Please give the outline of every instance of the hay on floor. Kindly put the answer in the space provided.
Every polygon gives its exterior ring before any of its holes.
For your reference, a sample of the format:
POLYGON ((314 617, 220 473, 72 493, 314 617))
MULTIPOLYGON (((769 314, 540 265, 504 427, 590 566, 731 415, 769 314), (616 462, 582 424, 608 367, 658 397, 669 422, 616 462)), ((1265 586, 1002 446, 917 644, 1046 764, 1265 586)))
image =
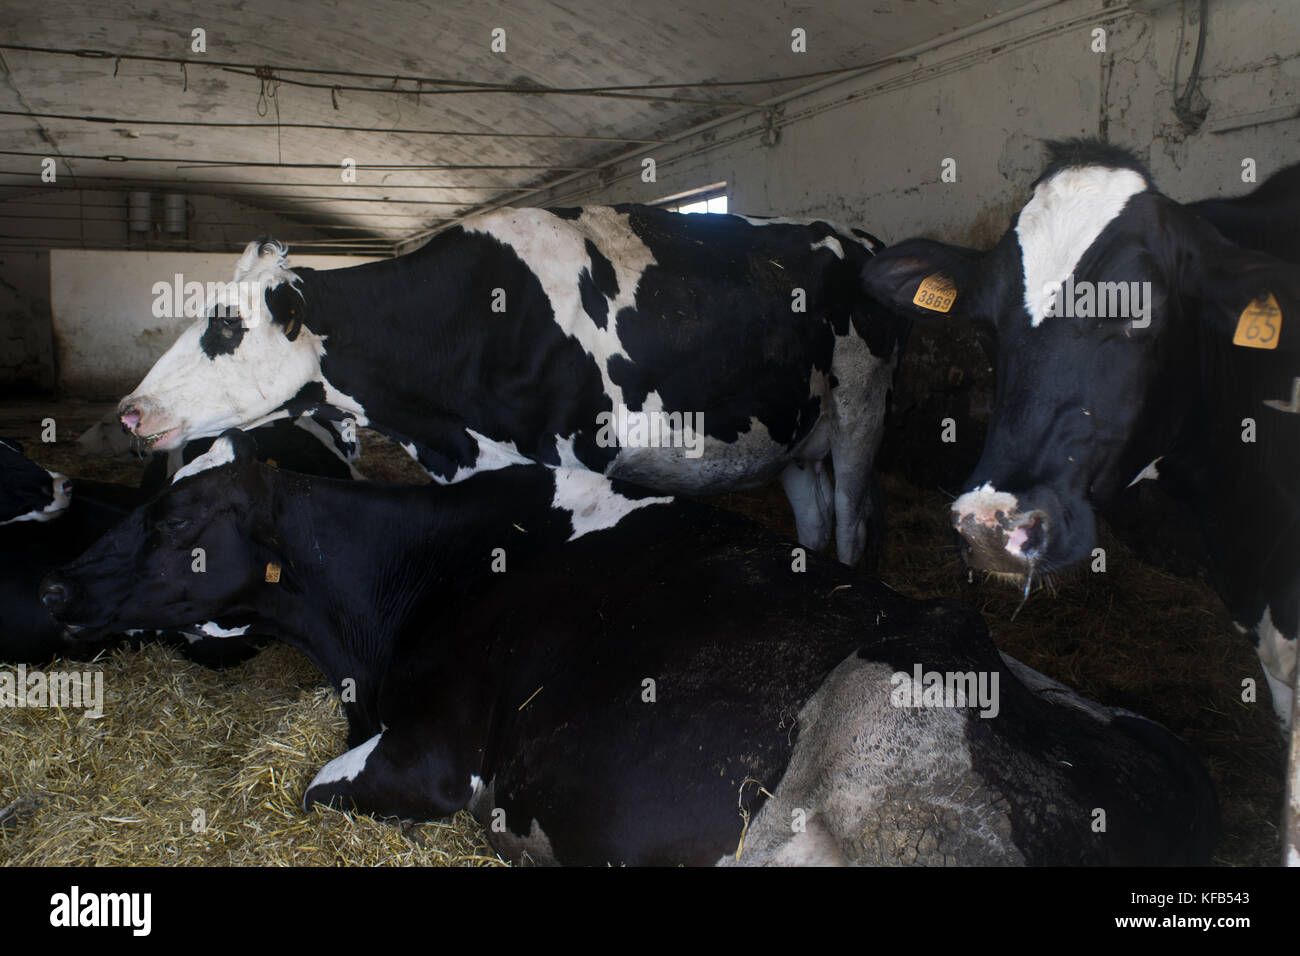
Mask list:
POLYGON ((8 708, 0 714, 0 860, 8 865, 390 865, 457 866, 504 865, 485 841, 480 827, 465 812, 445 821, 406 826, 357 814, 326 810, 302 811, 301 796, 321 765, 344 751, 345 722, 336 695, 306 658, 287 646, 272 646, 245 665, 217 673, 188 662, 168 648, 152 645, 137 650, 122 648, 92 663, 60 661, 43 670, 99 671, 103 674, 104 714, 95 720, 74 709, 8 708))

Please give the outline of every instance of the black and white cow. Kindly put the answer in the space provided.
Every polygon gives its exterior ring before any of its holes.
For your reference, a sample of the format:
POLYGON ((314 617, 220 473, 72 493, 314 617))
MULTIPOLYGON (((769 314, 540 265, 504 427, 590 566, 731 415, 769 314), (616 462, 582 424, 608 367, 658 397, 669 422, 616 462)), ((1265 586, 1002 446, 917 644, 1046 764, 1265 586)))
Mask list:
POLYGON ((525 462, 588 469, 670 493, 710 493, 756 486, 780 473, 794 508, 800 541, 819 550, 834 538, 839 559, 855 564, 870 532, 870 473, 906 321, 868 306, 858 276, 877 242, 858 230, 840 231, 827 224, 674 213, 651 207, 627 206, 500 210, 446 230, 420 249, 400 258, 323 272, 291 268, 283 246, 269 240, 249 244, 211 314, 185 332, 119 407, 123 425, 160 449, 279 414, 281 409, 327 404, 395 437, 439 482, 454 482, 482 471, 525 462))
POLYGON ((181 480, 45 585, 44 600, 86 637, 116 627, 210 618, 231 626, 265 623, 305 650, 344 694, 351 750, 326 765, 307 789, 305 804, 338 804, 405 818, 435 818, 467 806, 485 825, 494 847, 513 860, 574 864, 840 863, 1003 864, 1191 863, 1208 858, 1218 813, 1208 777, 1184 744, 1156 723, 1090 702, 996 652, 977 613, 953 604, 912 601, 825 558, 794 572, 789 544, 735 514, 651 494, 585 470, 509 467, 445 487, 338 483, 276 472, 250 460, 240 433, 216 442, 202 471, 181 480), (188 572, 194 546, 209 555, 204 575, 188 572))
MULTIPOLYGON (((48 472, 24 456, 18 442, 0 440, 0 663, 44 664, 59 656, 90 656, 127 638, 154 639, 155 634, 113 634, 95 642, 68 643, 62 626, 52 618, 37 596, 43 576, 75 558, 167 483, 167 468, 177 471, 206 451, 212 440, 199 438, 175 452, 169 467, 166 455, 157 455, 148 468, 139 487, 78 479, 75 483, 61 475, 48 472)), ((334 444, 328 421, 304 427, 302 422, 278 421, 249 432, 258 457, 294 471, 346 480, 356 472, 334 444)), ((236 636, 236 632, 198 618, 162 637, 196 662, 215 667, 233 665, 251 655, 271 634, 249 634, 247 640, 210 640, 236 636)))
POLYGON ((55 519, 67 509, 71 501, 72 482, 65 475, 48 471, 26 458, 20 443, 14 439, 0 439, 0 526, 29 521, 46 522, 55 519))
POLYGON ((1088 559, 1096 545, 1095 513, 1136 481, 1158 479, 1189 506, 1205 535, 1217 588, 1238 626, 1253 633, 1279 718, 1291 720, 1300 616, 1300 324, 1300 166, 1281 172, 1248 197, 1183 206, 1162 195, 1131 153, 1092 141, 1049 143, 1050 162, 1016 221, 995 248, 983 253, 923 239, 901 242, 867 264, 863 279, 870 290, 919 315, 936 304, 973 319, 996 339, 996 398, 982 458, 951 512, 968 564, 1029 582, 1035 577, 1088 559))

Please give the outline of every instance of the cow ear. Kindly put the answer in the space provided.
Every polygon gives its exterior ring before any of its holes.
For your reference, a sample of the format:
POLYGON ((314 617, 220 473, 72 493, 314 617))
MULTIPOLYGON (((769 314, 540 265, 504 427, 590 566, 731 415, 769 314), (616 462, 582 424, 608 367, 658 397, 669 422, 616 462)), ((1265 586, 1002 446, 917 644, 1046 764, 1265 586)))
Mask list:
POLYGON ((917 317, 932 317, 945 314, 965 314, 973 291, 982 254, 975 250, 926 239, 911 239, 886 248, 867 262, 861 273, 862 289, 868 297, 884 303, 905 314, 917 317))
POLYGON ((1191 222, 1184 231, 1181 279, 1183 290, 1192 292, 1199 317, 1234 346, 1292 353, 1300 352, 1300 267, 1267 254, 1234 245, 1203 220, 1189 215, 1191 222))
POLYGON ((301 330, 307 313, 307 301, 301 291, 291 282, 284 282, 265 292, 265 299, 273 321, 281 327, 289 341, 294 341, 301 330))

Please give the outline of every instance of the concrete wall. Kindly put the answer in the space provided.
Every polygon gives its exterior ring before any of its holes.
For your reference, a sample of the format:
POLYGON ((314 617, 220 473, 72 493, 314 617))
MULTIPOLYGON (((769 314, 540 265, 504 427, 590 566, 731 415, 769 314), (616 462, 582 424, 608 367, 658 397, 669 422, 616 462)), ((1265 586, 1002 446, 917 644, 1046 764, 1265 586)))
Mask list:
MULTIPOLYGON (((1137 151, 1167 194, 1182 201, 1248 191, 1241 177, 1243 158, 1255 159, 1259 180, 1300 155, 1300 4, 1293 0, 1211 0, 1200 88, 1210 104, 1206 121, 1196 133, 1182 128, 1171 107, 1191 69, 1199 26, 1199 3, 1146 3, 1147 14, 1101 0, 1072 0, 916 54, 913 59, 793 99, 765 118, 762 114, 722 123, 674 146, 647 152, 657 161, 656 182, 642 182, 640 156, 630 158, 604 176, 588 175, 531 198, 532 205, 651 200, 726 180, 732 212, 824 217, 865 228, 888 242, 923 234, 986 249, 1005 231, 1042 165, 1041 139, 1097 134, 1137 151), (941 182, 941 162, 956 160, 956 182, 941 182), (1094 52, 1092 30, 1105 28, 1106 52, 1094 52)), ((949 321, 918 326, 898 384, 895 441, 922 440, 932 450, 942 416, 977 422, 986 417, 991 395, 989 365, 968 329, 949 321)), ((979 443, 965 442, 947 451, 951 475, 963 476, 979 443)))
MULTIPOLYGON (((208 250, 211 261, 201 279, 228 279, 238 250, 257 235, 270 234, 290 240, 325 239, 332 235, 256 207, 213 196, 188 193, 189 219, 186 239, 178 241, 158 232, 139 237, 127 233, 127 190, 80 190, 35 186, 22 195, 11 195, 0 202, 0 246, 7 239, 47 242, 62 256, 61 245, 132 250, 104 254, 129 257, 106 260, 114 270, 142 255, 140 270, 151 272, 147 257, 173 254, 171 250, 208 250)), ((138 357, 105 367, 101 372, 87 375, 74 346, 55 351, 51 311, 51 252, 0 249, 0 394, 50 390, 58 386, 70 387, 75 395, 119 381, 139 364, 138 357), (73 362, 72 370, 56 367, 56 362, 73 362)), ((110 273, 102 277, 109 285, 138 280, 137 267, 127 267, 122 275, 110 273)), ((81 339, 93 347, 115 345, 101 330, 81 339)), ((61 278, 85 284, 85 275, 65 270, 61 278)), ((93 290, 86 291, 87 300, 94 300, 93 290)), ((167 343, 175 335, 165 333, 167 343)))
POLYGON ((50 323, 49 282, 49 252, 0 251, 0 393, 51 389, 54 384, 53 352, 50 323))
MULTIPOLYGON (((58 388, 66 396, 113 399, 121 397, 134 387, 157 359, 195 318, 184 314, 174 315, 170 293, 162 303, 164 316, 155 316, 155 283, 174 285, 176 275, 182 276, 182 292, 186 282, 230 281, 235 257, 227 254, 72 250, 55 250, 49 253, 49 283, 58 388)), ((293 265, 322 269, 341 268, 372 260, 364 257, 291 255, 293 265)))

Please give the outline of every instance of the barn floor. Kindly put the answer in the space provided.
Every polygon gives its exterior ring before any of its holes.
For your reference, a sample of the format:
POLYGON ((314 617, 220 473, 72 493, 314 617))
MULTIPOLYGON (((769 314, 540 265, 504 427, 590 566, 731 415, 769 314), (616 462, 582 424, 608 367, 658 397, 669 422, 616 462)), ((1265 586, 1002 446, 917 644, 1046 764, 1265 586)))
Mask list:
MULTIPOLYGON (((56 709, 0 710, 0 864, 131 864, 354 864, 487 865, 499 863, 475 822, 463 813, 447 822, 401 827, 334 811, 303 815, 297 801, 316 770, 343 749, 344 723, 335 697, 306 658, 286 646, 272 646, 246 664, 226 671, 207 671, 158 646, 119 650, 91 664, 55 664, 51 669, 103 671, 106 713, 97 721, 56 709)), ((1000 648, 1102 703, 1124 707, 1160 721, 1190 742, 1209 770, 1219 794, 1223 827, 1214 862, 1224 865, 1276 865, 1285 751, 1254 651, 1232 628, 1213 590, 1202 580, 1151 567, 1103 530, 1109 573, 1073 575, 1033 594, 1013 622, 1021 593, 997 582, 969 581, 950 544, 946 494, 884 474, 881 485, 889 509, 882 577, 898 590, 918 598, 951 597, 979 606, 1000 648), (1241 702, 1241 680, 1255 677, 1261 697, 1253 705, 1241 702)), ((135 482, 142 466, 77 457, 73 442, 109 408, 103 403, 0 402, 0 435, 21 438, 36 461, 76 478, 135 482), (41 419, 55 418, 57 442, 40 443, 41 419)), ((715 500, 792 537, 793 524, 779 486, 715 500)), ((400 448, 367 431, 361 468, 372 478, 421 481, 423 476, 400 448)))

